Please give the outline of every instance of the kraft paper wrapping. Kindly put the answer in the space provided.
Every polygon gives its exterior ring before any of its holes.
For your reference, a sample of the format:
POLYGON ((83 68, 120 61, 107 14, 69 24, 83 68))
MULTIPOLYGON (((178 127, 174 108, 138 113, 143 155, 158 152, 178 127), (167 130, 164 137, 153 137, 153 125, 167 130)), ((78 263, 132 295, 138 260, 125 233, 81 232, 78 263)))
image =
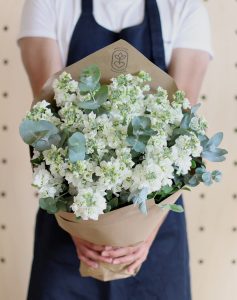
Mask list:
MULTIPOLYGON (((137 206, 131 205, 100 215, 98 221, 88 220, 77 220, 73 213, 63 212, 61 211, 55 214, 59 226, 73 236, 79 237, 82 239, 98 245, 107 245, 117 247, 129 246, 138 244, 146 240, 157 226, 162 224, 167 214, 167 210, 159 207, 153 199, 147 200, 148 214, 146 215, 141 213, 137 206)), ((80 272, 82 277, 90 276, 102 281, 107 281, 124 278, 136 275, 140 268, 140 266, 133 275, 127 272, 127 264, 114 265, 106 263, 99 263, 99 267, 95 269, 88 267, 82 262, 80 264, 80 272)), ((166 199, 161 203, 173 204, 181 194, 181 192, 177 192, 166 199)))
MULTIPOLYGON (((72 235, 76 236, 96 244, 122 247, 136 244, 142 242, 148 238, 157 225, 162 224, 168 212, 160 208, 155 204, 154 200, 148 200, 148 216, 141 213, 138 208, 131 205, 105 214, 100 216, 98 221, 92 221, 76 220, 74 213, 60 212, 55 215, 59 225, 66 231, 72 235)), ((146 71, 151 75, 152 81, 150 84, 153 91, 159 86, 167 90, 170 97, 170 100, 177 88, 173 79, 150 61, 136 49, 124 40, 120 40, 112 44, 63 69, 49 78, 43 87, 39 96, 33 100, 32 106, 38 102, 44 99, 50 102, 53 101, 54 95, 52 87, 53 81, 64 71, 70 73, 73 79, 77 80, 81 71, 82 70, 92 64, 97 64, 101 71, 101 82, 109 84, 111 78, 123 73, 129 73, 134 74, 142 70, 146 71)), ((81 262, 80 267, 80 272, 82 276, 90 276, 103 281, 113 280, 128 277, 136 274, 140 269, 139 267, 133 275, 126 272, 127 265, 114 265, 100 262, 98 270, 90 268, 81 262)), ((174 203, 182 193, 178 192, 165 200, 163 203, 174 203)))

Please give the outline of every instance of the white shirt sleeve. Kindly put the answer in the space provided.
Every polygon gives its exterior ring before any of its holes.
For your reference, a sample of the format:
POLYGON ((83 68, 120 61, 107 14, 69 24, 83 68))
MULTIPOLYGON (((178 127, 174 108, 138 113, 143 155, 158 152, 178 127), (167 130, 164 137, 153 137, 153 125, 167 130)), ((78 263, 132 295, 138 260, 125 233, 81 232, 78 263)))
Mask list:
POLYGON ((206 9, 201 0, 186 0, 179 21, 179 25, 177 29, 176 34, 174 39, 173 48, 187 48, 201 50, 208 52, 210 55, 210 57, 213 57, 213 53, 211 41, 211 37, 209 17, 206 9))
POLYGON ((25 37, 44 37, 49 38, 56 39, 56 17, 55 13, 56 13, 53 0, 25 0, 22 13, 19 33, 17 38, 19 39, 25 37))

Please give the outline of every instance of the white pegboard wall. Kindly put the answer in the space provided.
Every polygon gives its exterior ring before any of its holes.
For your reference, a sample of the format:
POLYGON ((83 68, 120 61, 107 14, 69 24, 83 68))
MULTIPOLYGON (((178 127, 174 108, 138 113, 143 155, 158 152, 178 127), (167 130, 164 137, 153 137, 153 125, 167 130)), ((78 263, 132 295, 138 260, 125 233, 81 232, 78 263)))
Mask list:
MULTIPOLYGON (((225 137, 223 146, 229 150, 228 160, 224 163, 214 166, 222 169, 224 176, 222 183, 209 188, 201 186, 194 192, 185 194, 185 207, 188 223, 188 230, 190 247, 192 278, 193 300, 237 300, 237 288, 236 284, 237 272, 237 187, 236 182, 237 160, 237 28, 237 0, 209 0, 204 2, 208 9, 211 21, 213 36, 214 60, 210 65, 201 94, 200 99, 203 103, 202 111, 210 123, 209 133, 213 134, 217 131, 224 131, 225 137)), ((21 141, 18 134, 18 126, 27 109, 29 109, 32 96, 26 76, 20 60, 19 50, 16 44, 17 29, 23 0, 0 0, 0 117, 0 262, 0 299, 9 300, 25 300, 33 248, 33 239, 35 216, 38 203, 34 190, 30 187, 31 177, 31 171, 29 162, 28 149, 21 141)))

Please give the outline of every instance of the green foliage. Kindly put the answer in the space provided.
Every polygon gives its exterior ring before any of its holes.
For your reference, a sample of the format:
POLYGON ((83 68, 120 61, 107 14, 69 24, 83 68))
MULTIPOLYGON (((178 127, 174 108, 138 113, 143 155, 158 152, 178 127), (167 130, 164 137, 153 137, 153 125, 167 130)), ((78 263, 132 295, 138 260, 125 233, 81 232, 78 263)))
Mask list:
POLYGON ((64 148, 64 147, 67 143, 67 141, 70 135, 70 133, 68 129, 63 129, 60 133, 61 138, 60 145, 59 143, 58 147, 64 148))
POLYGON ((170 210, 168 211, 172 211, 178 213, 183 213, 184 211, 183 207, 181 205, 173 204, 164 204, 160 203, 159 206, 160 208, 170 210))
POLYGON ((54 214, 58 212, 59 211, 66 211, 64 212, 70 211, 70 206, 73 202, 73 200, 72 196, 67 197, 63 197, 65 194, 55 198, 50 197, 44 198, 40 198, 39 201, 39 207, 47 211, 47 213, 52 214, 54 214))
POLYGON ((225 160, 225 156, 228 152, 224 149, 218 148, 223 138, 223 133, 221 132, 217 133, 213 136, 213 137, 209 139, 205 136, 201 138, 201 144, 203 148, 202 154, 201 155, 203 158, 208 160, 212 162, 220 162, 225 160))
POLYGON ((73 134, 72 135, 68 140, 69 159, 72 163, 76 163, 79 160, 83 160, 85 159, 86 149, 86 140, 83 134, 79 132, 77 132, 73 134))
POLYGON ((47 213, 52 214, 54 214, 58 212, 57 201, 57 199, 49 197, 47 198, 40 198, 39 201, 40 208, 41 208, 47 211, 47 213))
POLYGON ((148 193, 148 189, 146 187, 142 189, 130 194, 130 196, 128 198, 129 202, 131 200, 136 206, 137 204, 139 208, 142 213, 147 214, 147 209, 146 202, 148 193))
POLYGON ((44 161, 42 153, 40 153, 40 156, 34 159, 31 159, 31 162, 33 166, 35 166, 39 165, 44 161))
POLYGON ((61 137, 60 137, 58 128, 53 124, 47 121, 43 120, 38 121, 28 120, 24 120, 20 125, 19 131, 22 138, 25 143, 34 147, 37 151, 42 151, 50 149, 52 144, 53 145, 58 146, 61 140, 61 137))
POLYGON ((133 118, 128 127, 128 131, 127 132, 128 136, 126 140, 132 147, 132 151, 133 150, 139 153, 144 153, 147 143, 151 136, 155 135, 156 131, 152 130, 151 127, 151 121, 149 117, 143 116, 138 116, 133 118))
POLYGON ((198 109, 199 109, 201 105, 200 103, 196 105, 191 108, 191 110, 189 110, 183 114, 183 118, 181 122, 180 128, 183 129, 189 129, 189 127, 191 120, 195 115, 198 109))
POLYGON ((79 78, 79 87, 80 91, 85 93, 94 91, 94 90, 99 88, 99 84, 100 78, 101 75, 100 70, 97 65, 90 65, 90 66, 86 68, 83 70, 82 71, 79 78))
POLYGON ((94 94, 96 95, 92 95, 92 100, 81 102, 78 104, 80 108, 87 110, 95 110, 99 109, 104 102, 107 101, 108 97, 108 86, 104 85, 102 85, 99 90, 94 94))
POLYGON ((190 174, 185 176, 184 179, 187 185, 194 187, 198 185, 202 182, 206 185, 209 186, 213 183, 213 180, 217 182, 219 182, 221 179, 222 175, 220 171, 216 170, 212 172, 207 171, 205 167, 203 165, 202 167, 196 168, 195 173, 194 175, 190 175, 190 174))

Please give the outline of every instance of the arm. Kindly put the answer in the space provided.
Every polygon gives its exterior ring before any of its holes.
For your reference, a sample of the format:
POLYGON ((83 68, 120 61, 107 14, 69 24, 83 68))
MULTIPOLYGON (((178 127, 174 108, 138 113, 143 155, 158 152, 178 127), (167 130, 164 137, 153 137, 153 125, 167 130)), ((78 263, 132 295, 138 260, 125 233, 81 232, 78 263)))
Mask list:
POLYGON ((199 50, 176 48, 173 52, 169 69, 169 74, 173 77, 176 82, 179 89, 183 90, 186 94, 192 105, 196 103, 198 98, 202 83, 210 60, 210 56, 207 52, 199 50))
POLYGON ((34 97, 38 95, 43 85, 49 77, 58 71, 63 68, 62 64, 59 50, 58 45, 56 40, 48 38, 30 37, 26 37, 19 40, 19 45, 20 47, 22 60, 25 68, 28 75, 34 97))

